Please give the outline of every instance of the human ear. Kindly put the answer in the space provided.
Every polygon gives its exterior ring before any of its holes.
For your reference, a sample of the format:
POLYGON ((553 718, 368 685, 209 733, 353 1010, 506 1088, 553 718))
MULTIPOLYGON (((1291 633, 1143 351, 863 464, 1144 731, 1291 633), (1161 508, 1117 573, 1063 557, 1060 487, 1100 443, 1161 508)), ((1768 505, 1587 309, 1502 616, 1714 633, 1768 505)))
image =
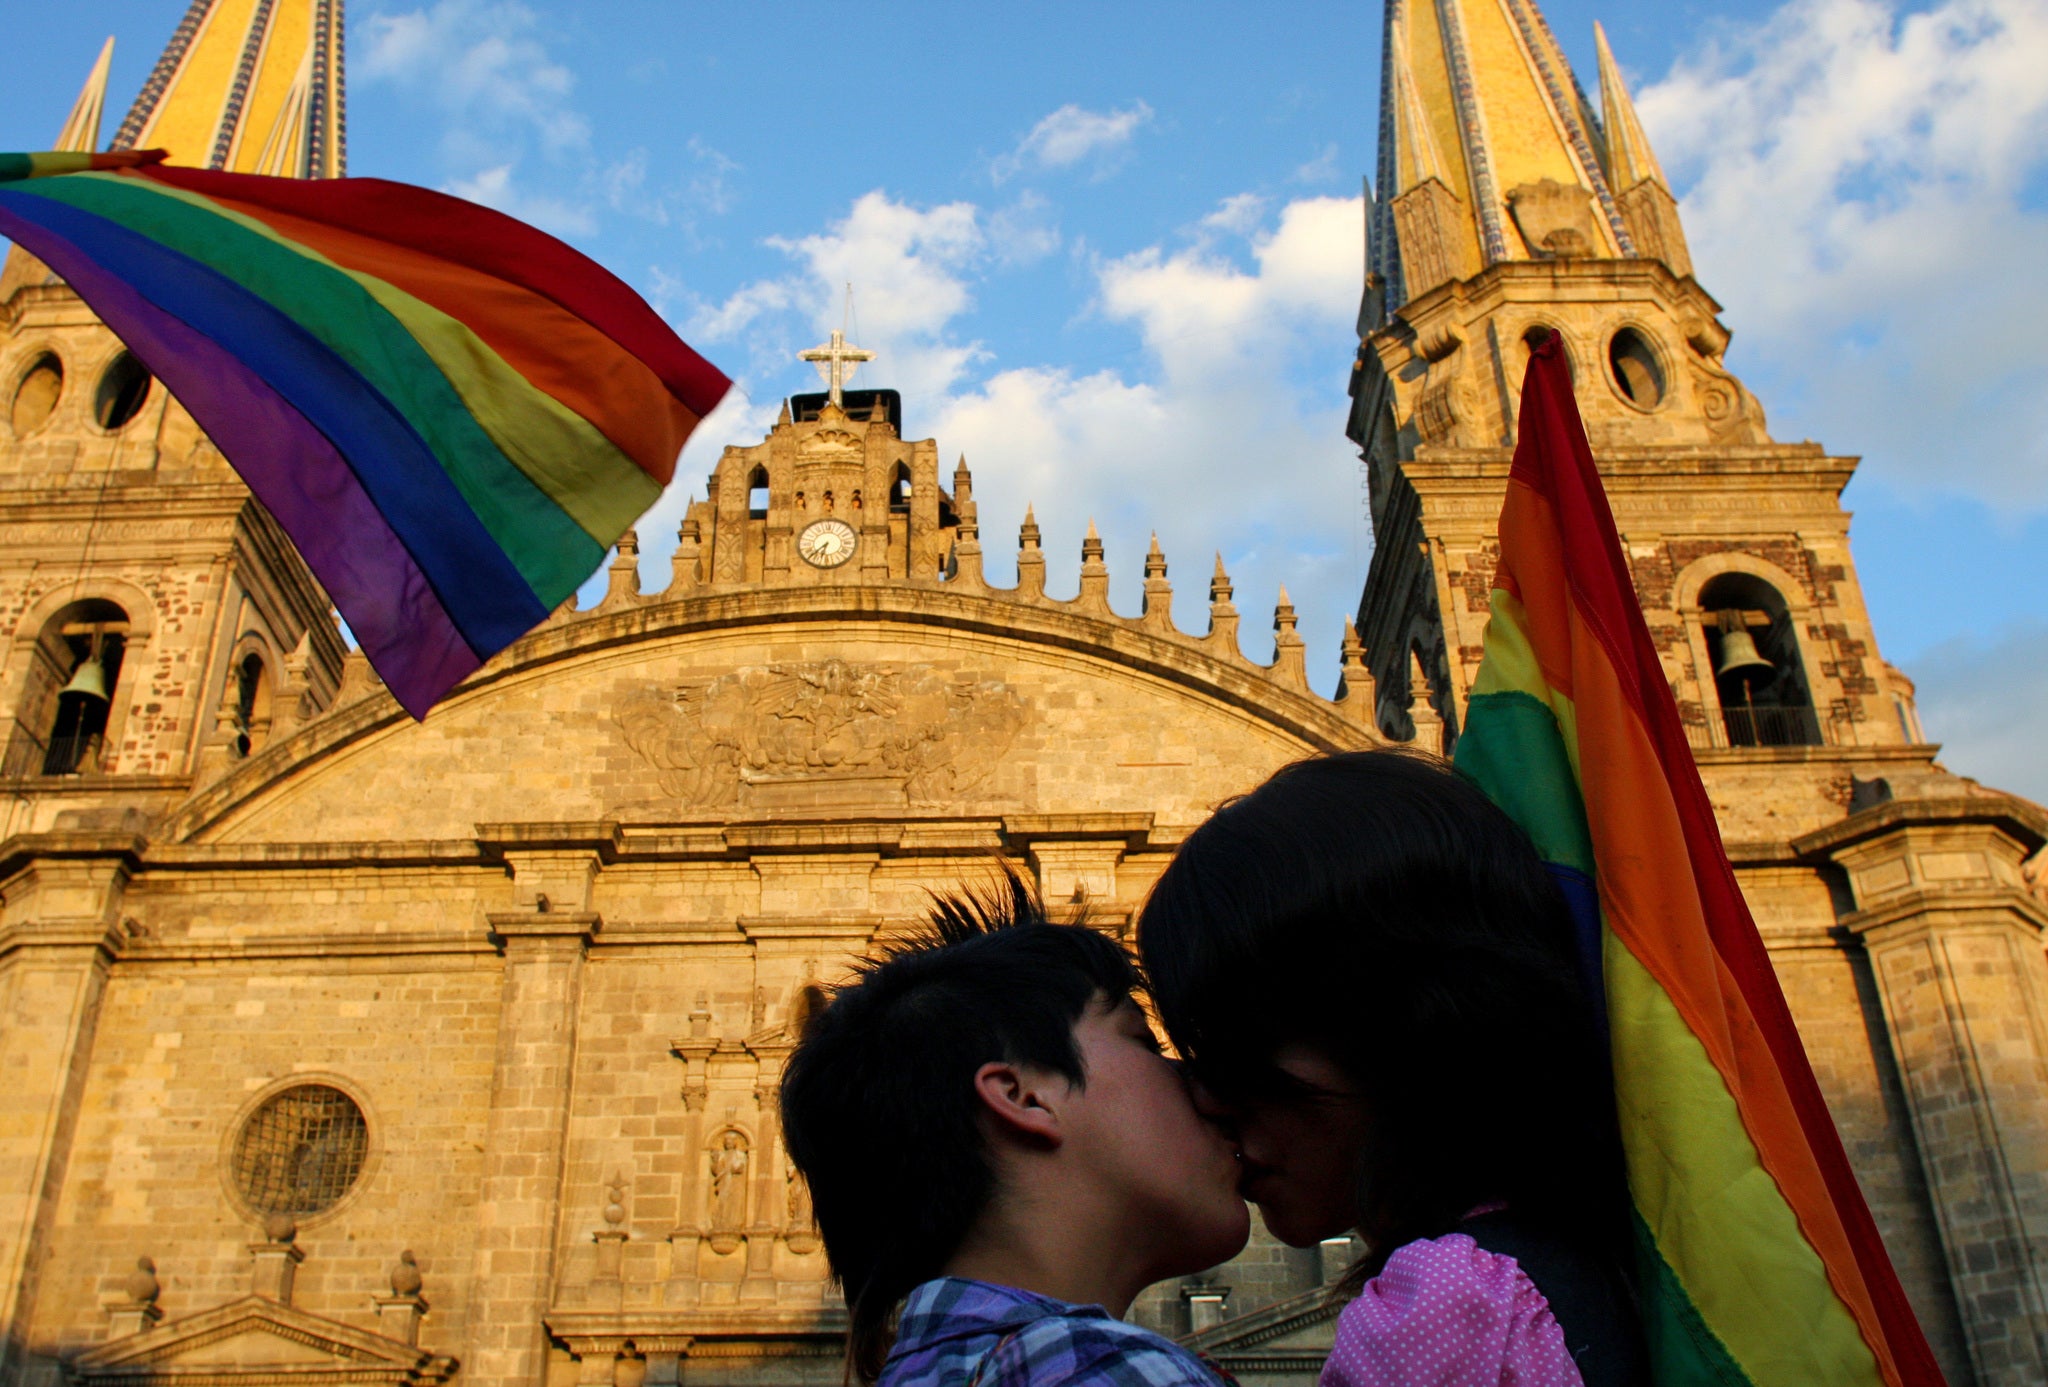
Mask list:
POLYGON ((974 1089, 982 1109, 998 1130, 1031 1145, 1052 1149, 1062 1144, 1065 1137, 1047 1075, 1003 1060, 984 1064, 974 1073, 974 1089))

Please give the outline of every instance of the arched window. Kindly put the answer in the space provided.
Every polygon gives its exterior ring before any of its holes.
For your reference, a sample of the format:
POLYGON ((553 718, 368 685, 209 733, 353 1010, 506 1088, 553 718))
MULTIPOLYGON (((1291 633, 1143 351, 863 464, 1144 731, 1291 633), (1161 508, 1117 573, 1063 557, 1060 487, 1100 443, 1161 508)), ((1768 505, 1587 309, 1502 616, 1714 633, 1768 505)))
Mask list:
POLYGON ((911 506, 912 486, 909 468, 904 464, 900 463, 896 466, 890 490, 890 509, 892 513, 907 513, 911 506))
POLYGON ((30 367, 16 386, 10 405, 10 424, 16 437, 26 436, 42 426, 54 410, 62 392, 64 376, 62 361, 53 353, 44 353, 30 367))
POLYGON ((1821 745, 1822 739, 1789 609, 1778 589, 1752 574, 1728 573, 1711 580, 1700 593, 1706 643, 1728 743, 1736 747, 1821 745))
POLYGON ((94 417, 99 427, 111 431, 121 428, 139 413, 149 394, 152 378, 135 357, 123 350, 108 366, 102 375, 95 394, 94 417))
POLYGON ((271 719, 271 688, 267 668, 261 656, 252 650, 241 660, 235 671, 236 688, 235 699, 237 738, 237 749, 245 758, 266 739, 271 719))
POLYGON ((748 481, 749 495, 748 502, 750 519, 765 519, 768 513, 769 501, 769 483, 765 468, 756 466, 748 481))
POLYGON ((1631 403, 1645 410, 1653 409, 1662 401, 1665 391, 1663 371, 1654 348, 1642 332, 1632 327, 1624 327, 1615 333, 1610 341, 1608 355, 1610 372, 1615 386, 1631 403))
POLYGON ((88 773, 101 769, 107 727, 124 655, 128 623, 127 612, 112 602, 92 598, 66 606, 47 623, 37 643, 35 676, 31 679, 29 697, 37 706, 23 711, 44 729, 40 772, 45 775, 88 773))

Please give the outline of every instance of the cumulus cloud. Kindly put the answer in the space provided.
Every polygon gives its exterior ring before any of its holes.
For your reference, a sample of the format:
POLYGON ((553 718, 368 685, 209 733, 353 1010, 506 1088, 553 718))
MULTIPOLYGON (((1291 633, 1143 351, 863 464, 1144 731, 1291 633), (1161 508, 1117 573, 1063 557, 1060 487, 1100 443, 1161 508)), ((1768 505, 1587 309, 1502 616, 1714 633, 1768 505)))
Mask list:
POLYGON ((1757 29, 1725 37, 1639 94, 1640 111, 1666 167, 1684 191, 1683 214, 1701 279, 1723 300, 1738 331, 1736 362, 1774 410, 1774 429, 1867 451, 1866 474, 1903 490, 1958 488, 1999 506, 2048 506, 2048 358, 2038 348, 2038 324, 2048 317, 2048 218, 2038 197, 2048 160, 2048 4, 2038 0, 1949 0, 1903 18, 1881 0, 1795 0, 1757 29))
POLYGON ((2038 731, 2048 719, 2048 624, 2035 621, 2014 627, 1989 639, 1964 638, 1932 648, 1908 664, 1908 673, 1916 680, 1921 721, 1928 738, 1944 744, 1943 763, 1956 772, 2048 804, 2048 741, 2038 731))
POLYGON ((515 0, 438 0, 430 6, 408 11, 373 13, 364 21, 359 48, 351 53, 352 75, 369 82, 388 81, 425 91, 454 118, 446 137, 453 155, 468 156, 512 132, 535 137, 549 151, 580 149, 588 143, 590 126, 573 104, 574 73, 552 58, 537 35, 538 15, 515 0))
POLYGON ((923 209, 875 191, 858 198, 844 218, 808 237, 770 239, 767 243, 796 263, 792 273, 748 283, 720 303, 701 305, 690 317, 687 332, 695 341, 745 343, 754 374, 770 374, 783 368, 795 352, 842 324, 847 286, 852 285, 863 345, 887 355, 891 383, 910 397, 931 398, 945 394, 980 350, 976 344, 954 340, 947 328, 973 305, 970 278, 989 257, 989 240, 979 207, 962 201, 923 209))
POLYGON ((1092 159, 1097 178, 1114 170, 1115 157, 1127 148, 1137 131, 1152 120, 1153 112, 1148 104, 1139 100, 1129 106, 1105 112, 1091 111, 1069 102, 1040 120, 1012 151, 993 160, 990 174, 999 184, 1028 169, 1064 169, 1092 159))

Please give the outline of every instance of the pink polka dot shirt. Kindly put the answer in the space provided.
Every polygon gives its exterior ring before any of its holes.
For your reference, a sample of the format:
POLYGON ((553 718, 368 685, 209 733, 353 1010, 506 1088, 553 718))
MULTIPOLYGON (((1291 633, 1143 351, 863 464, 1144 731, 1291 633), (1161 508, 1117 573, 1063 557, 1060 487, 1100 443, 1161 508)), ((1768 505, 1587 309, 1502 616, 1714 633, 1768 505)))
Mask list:
POLYGON ((1485 1251, 1467 1234, 1453 1234, 1401 1246, 1340 1316, 1332 1352, 1318 1387, 1583 1387, 1582 1379, 1547 1300, 1512 1257, 1485 1251))

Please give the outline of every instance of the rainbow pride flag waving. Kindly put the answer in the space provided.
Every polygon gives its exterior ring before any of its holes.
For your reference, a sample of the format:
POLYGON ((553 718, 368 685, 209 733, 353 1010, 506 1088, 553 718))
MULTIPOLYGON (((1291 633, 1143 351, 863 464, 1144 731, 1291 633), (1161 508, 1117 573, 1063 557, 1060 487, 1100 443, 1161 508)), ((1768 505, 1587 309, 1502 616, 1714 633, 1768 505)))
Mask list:
POLYGON ((397 699, 415 717, 568 598, 670 481, 681 446, 730 385, 621 280, 557 239, 493 210, 428 190, 376 179, 298 180, 172 167, 151 152, 0 154, 0 231, 59 273, 190 412, 297 546, 397 699))
POLYGON ((1919 1387, 1942 1380, 1862 1198, 1725 853, 1667 681, 1645 626, 1554 335, 1535 350, 1525 379, 1483 657, 1454 760, 1528 831, 1574 905, 1588 977, 1603 1000, 1636 1225, 1645 1319, 1657 1384, 1751 1384, 1755 1387, 1919 1387))

